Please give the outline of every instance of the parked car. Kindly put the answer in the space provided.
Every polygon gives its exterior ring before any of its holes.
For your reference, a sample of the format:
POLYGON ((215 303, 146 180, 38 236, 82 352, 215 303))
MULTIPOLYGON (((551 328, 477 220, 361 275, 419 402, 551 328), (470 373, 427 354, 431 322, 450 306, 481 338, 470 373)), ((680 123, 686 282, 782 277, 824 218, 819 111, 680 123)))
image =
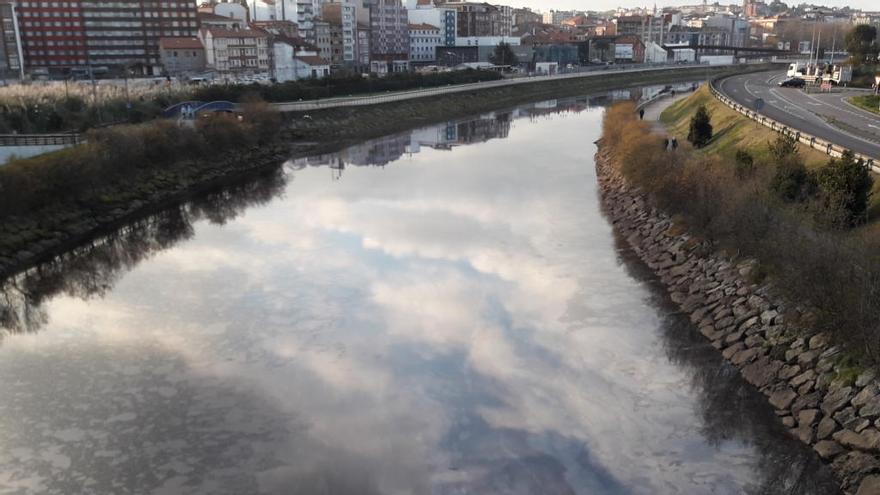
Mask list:
POLYGON ((790 78, 782 81, 778 84, 781 87, 786 87, 801 88, 805 87, 806 83, 805 79, 797 78, 790 78))

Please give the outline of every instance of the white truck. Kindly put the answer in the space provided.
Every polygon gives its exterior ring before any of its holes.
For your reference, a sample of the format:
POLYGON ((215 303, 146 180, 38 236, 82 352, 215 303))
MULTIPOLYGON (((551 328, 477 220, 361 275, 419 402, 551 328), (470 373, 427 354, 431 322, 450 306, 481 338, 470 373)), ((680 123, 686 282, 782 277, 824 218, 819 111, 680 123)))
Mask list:
POLYGON ((823 64, 816 65, 800 62, 794 62, 789 65, 787 73, 787 77, 802 79, 809 83, 821 84, 824 83, 831 83, 837 85, 844 85, 848 83, 852 80, 852 67, 847 65, 836 65, 830 66, 823 64))

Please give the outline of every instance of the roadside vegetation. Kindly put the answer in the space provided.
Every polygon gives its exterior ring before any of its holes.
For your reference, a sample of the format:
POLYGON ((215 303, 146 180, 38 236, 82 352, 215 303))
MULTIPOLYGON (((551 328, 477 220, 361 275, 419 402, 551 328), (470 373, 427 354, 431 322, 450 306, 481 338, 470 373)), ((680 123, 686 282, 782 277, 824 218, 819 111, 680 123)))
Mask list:
POLYGON ((193 170, 211 166, 215 158, 235 150, 242 150, 263 144, 276 137, 281 123, 280 115, 265 103, 256 99, 249 99, 244 103, 241 119, 231 114, 213 114, 198 119, 193 127, 179 126, 174 122, 162 120, 143 124, 115 126, 90 130, 83 145, 31 158, 14 160, 0 168, 0 224, 12 217, 26 214, 31 215, 45 208, 57 209, 66 205, 98 211, 136 197, 140 190, 158 187, 163 182, 174 183, 193 170))
POLYGON ((83 132, 89 129, 111 124, 144 122, 159 117, 164 109, 176 103, 193 100, 206 102, 221 100, 240 102, 249 95, 257 95, 267 102, 293 101, 436 87, 500 79, 502 75, 489 71, 467 70, 432 74, 403 73, 381 78, 364 78, 359 75, 295 81, 271 85, 249 84, 198 86, 169 85, 163 82, 143 84, 130 83, 127 90, 122 84, 108 84, 104 81, 94 86, 84 81, 64 83, 19 85, 0 88, 0 133, 36 133, 83 132))
POLYGON ((858 107, 871 112, 880 114, 880 95, 862 95, 849 98, 849 102, 858 107))
MULTIPOLYGON (((876 303, 880 294, 880 259, 876 255, 880 246, 880 233, 867 224, 873 178, 863 164, 848 156, 809 166, 796 141, 776 134, 770 139, 740 139, 741 146, 730 140, 737 124, 715 115, 709 103, 705 107, 718 130, 707 145, 699 150, 686 143, 676 151, 663 152, 663 137, 651 132, 650 125, 638 119, 631 104, 618 104, 606 111, 602 146, 610 152, 621 173, 632 183, 642 189, 656 205, 682 222, 692 233, 712 241, 727 251, 759 260, 759 277, 770 276, 775 287, 802 309, 796 315, 804 325, 829 330, 850 354, 865 363, 880 361, 880 307, 876 303)), ((685 115, 694 102, 681 102, 665 117, 675 126, 680 117, 689 125, 696 112, 685 115)), ((690 99, 701 100, 699 92, 690 99)))

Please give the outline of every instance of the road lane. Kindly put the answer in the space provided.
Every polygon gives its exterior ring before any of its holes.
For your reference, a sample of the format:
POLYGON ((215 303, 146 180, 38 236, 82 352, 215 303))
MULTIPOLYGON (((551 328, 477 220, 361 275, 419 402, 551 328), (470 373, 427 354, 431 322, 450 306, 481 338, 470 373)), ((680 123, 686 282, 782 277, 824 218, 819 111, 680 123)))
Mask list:
POLYGON ((861 92, 851 90, 841 93, 809 94, 799 89, 778 87, 777 82, 785 76, 777 71, 738 75, 726 78, 719 85, 720 91, 739 103, 753 109, 756 98, 762 98, 765 103, 761 113, 788 126, 816 136, 861 153, 880 158, 880 117, 847 104, 844 99, 861 92))

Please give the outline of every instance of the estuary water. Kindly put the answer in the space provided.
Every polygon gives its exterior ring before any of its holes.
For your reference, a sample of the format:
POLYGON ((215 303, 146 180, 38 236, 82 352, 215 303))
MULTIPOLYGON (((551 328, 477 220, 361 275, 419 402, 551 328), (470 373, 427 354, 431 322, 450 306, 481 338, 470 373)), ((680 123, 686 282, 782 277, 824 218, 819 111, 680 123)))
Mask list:
POLYGON ((633 95, 621 93, 531 104, 378 139, 336 154, 289 161, 274 171, 141 220, 2 284, 0 303, 0 494, 551 494, 614 495, 635 494, 835 494, 836 485, 810 449, 789 438, 763 397, 741 379, 673 307, 648 271, 616 235, 601 210, 593 160, 605 102, 633 95))

